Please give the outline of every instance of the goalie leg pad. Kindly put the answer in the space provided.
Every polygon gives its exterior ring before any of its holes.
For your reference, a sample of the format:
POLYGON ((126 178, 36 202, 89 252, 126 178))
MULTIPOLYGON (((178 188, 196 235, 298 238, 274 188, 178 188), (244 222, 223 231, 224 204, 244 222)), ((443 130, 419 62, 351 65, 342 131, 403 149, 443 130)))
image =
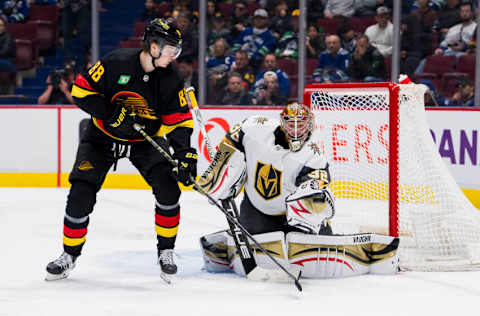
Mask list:
POLYGON ((360 275, 369 273, 380 274, 395 274, 398 270, 398 256, 397 251, 399 243, 398 238, 370 233, 366 234, 328 236, 322 235, 312 235, 294 232, 287 234, 286 239, 288 247, 288 257, 290 264, 299 266, 302 270, 302 277, 311 278, 339 278, 360 275))

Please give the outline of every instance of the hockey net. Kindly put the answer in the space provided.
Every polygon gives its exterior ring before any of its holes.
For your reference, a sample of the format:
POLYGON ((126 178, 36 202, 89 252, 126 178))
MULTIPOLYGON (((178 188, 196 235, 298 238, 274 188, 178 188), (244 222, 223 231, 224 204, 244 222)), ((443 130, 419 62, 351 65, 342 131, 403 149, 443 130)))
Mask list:
POLYGON ((378 232, 400 237, 400 265, 403 269, 427 271, 471 270, 480 268, 480 212, 466 199, 439 155, 430 133, 426 118, 423 102, 425 86, 412 84, 400 85, 392 83, 381 83, 363 84, 317 84, 306 86, 304 93, 304 102, 311 107, 315 116, 315 128, 313 136, 322 152, 328 157, 332 179, 332 188, 337 201, 337 211, 332 223, 334 233, 378 232))

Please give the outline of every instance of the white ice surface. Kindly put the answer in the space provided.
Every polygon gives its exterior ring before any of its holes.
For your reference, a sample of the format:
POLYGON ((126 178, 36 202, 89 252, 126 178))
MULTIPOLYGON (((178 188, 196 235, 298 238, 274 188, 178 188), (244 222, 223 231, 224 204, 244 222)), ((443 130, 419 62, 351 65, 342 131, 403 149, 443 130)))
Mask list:
POLYGON ((172 285, 165 284, 159 277, 159 268, 155 263, 156 252, 155 247, 153 197, 150 191, 134 190, 102 190, 90 222, 86 245, 82 256, 78 259, 76 268, 68 279, 52 282, 44 281, 46 263, 60 255, 64 208, 68 189, 20 189, 0 188, 0 315, 66 315, 113 315, 118 316, 129 315, 246 315, 367 315, 371 316, 382 315, 480 315, 480 307, 476 298, 480 295, 480 272, 428 273, 405 272, 394 276, 368 275, 344 279, 328 280, 302 280, 303 292, 299 294, 293 285, 250 281, 232 274, 211 274, 203 271, 198 239, 202 235, 222 229, 227 225, 223 215, 196 192, 184 192, 181 201, 181 222, 176 247, 179 272, 172 285))

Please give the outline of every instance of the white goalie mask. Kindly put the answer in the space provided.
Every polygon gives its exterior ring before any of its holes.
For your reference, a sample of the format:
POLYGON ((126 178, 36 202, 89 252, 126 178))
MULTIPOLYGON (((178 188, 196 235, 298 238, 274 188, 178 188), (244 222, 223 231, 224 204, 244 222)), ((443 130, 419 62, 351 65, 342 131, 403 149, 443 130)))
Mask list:
POLYGON ((292 103, 287 105, 280 114, 281 126, 282 129, 286 135, 290 150, 294 152, 299 151, 303 146, 303 145, 310 135, 313 129, 313 114, 307 106, 299 103, 292 103))

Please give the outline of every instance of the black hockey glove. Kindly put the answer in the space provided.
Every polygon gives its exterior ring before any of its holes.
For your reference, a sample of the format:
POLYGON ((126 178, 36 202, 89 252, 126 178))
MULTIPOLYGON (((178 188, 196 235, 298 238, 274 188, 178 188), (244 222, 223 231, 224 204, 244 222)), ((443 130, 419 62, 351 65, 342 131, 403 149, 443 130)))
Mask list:
POLYGON ((134 113, 133 113, 126 107, 122 105, 117 105, 117 106, 111 116, 106 122, 108 125, 108 129, 115 132, 116 136, 121 136, 129 138, 138 136, 138 134, 133 128, 133 124, 136 123, 143 125, 143 120, 134 113))
POLYGON ((198 157, 196 149, 192 148, 182 149, 178 151, 174 154, 174 158, 178 160, 177 180, 186 186, 193 184, 191 178, 195 179, 197 172, 197 161, 198 157))

